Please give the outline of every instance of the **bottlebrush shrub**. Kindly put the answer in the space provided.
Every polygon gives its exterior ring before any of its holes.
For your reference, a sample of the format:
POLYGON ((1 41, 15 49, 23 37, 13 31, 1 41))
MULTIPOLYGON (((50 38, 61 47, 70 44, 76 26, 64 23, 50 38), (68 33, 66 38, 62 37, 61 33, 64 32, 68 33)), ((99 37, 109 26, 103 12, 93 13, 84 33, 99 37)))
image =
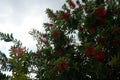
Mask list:
POLYGON ((12 71, 12 75, 11 79, 14 80, 19 80, 19 79, 23 80, 27 80, 31 79, 27 76, 28 70, 28 66, 29 68, 28 63, 27 57, 28 55, 27 56, 26 52, 25 48, 23 48, 20 46, 16 47, 12 47, 10 51, 11 51, 10 54, 11 52, 9 60, 9 65, 12 71))
MULTIPOLYGON (((71 0, 66 0, 67 4, 62 5, 62 10, 58 10, 54 13, 51 9, 47 9, 46 12, 47 13, 49 18, 50 18, 50 23, 44 24, 45 32, 46 36, 45 38, 45 42, 43 41, 37 40, 39 46, 38 47, 39 55, 35 55, 35 64, 38 69, 37 73, 38 73, 36 77, 41 80, 115 80, 120 79, 119 75, 120 71, 120 65, 118 61, 120 58, 115 56, 120 54, 120 6, 119 8, 120 2, 116 0, 81 0, 83 1, 76 0, 76 4, 75 2, 71 0)), ((33 32, 32 32, 33 37, 37 39, 37 37, 42 37, 42 35, 34 36, 38 34, 33 32)))
POLYGON ((10 51, 10 55, 8 59, 5 54, 0 51, 0 67, 1 65, 0 71, 1 75, 0 73, 0 79, 5 80, 11 79, 12 80, 28 80, 30 79, 27 75, 29 71, 28 72, 28 68, 30 68, 30 66, 28 64, 29 60, 28 59, 29 55, 26 53, 31 53, 29 52, 24 48, 20 46, 22 46, 22 45, 21 41, 14 38, 13 35, 14 34, 7 34, 0 32, 0 40, 2 40, 6 42, 13 42, 14 45, 12 46, 11 47, 10 51), (12 76, 5 76, 5 73, 3 76, 1 72, 3 71, 10 71, 12 72, 12 76))

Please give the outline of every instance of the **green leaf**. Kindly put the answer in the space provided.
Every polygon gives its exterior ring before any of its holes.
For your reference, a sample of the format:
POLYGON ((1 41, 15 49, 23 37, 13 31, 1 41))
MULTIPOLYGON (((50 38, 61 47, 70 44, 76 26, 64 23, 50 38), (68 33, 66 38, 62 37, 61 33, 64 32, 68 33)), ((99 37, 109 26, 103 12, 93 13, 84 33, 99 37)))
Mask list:
POLYGON ((120 53, 118 53, 118 54, 113 56, 111 60, 112 61, 110 61, 107 63, 113 67, 120 67, 120 53))

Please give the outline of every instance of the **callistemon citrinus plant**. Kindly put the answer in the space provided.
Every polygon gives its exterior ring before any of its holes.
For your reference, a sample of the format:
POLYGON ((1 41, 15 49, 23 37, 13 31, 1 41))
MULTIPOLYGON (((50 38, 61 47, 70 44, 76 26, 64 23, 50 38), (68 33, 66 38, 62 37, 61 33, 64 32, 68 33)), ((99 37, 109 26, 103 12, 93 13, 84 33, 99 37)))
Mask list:
POLYGON ((28 57, 29 57, 27 53, 28 53, 28 50, 24 47, 22 47, 22 42, 21 44, 20 40, 15 39, 13 36, 13 34, 8 34, 0 32, 0 40, 2 40, 6 42, 12 42, 14 44, 9 51, 10 52, 10 56, 8 57, 6 57, 6 55, 4 53, 0 52, 0 63, 1 61, 0 67, 1 65, 0 70, 0 80, 10 80, 8 79, 13 80, 29 80, 28 75, 27 77, 28 71, 28 66, 30 67, 28 64, 28 60, 29 62, 28 57), (12 75, 10 74, 8 74, 12 76, 5 76, 7 74, 2 75, 1 71, 2 73, 3 71, 12 72, 12 75))
POLYGON ((47 13, 50 20, 50 22, 48 23, 44 23, 45 33, 42 33, 36 30, 34 30, 30 32, 38 42, 37 46, 38 50, 36 55, 35 56, 37 63, 35 64, 38 69, 38 73, 36 77, 42 80, 115 80, 120 79, 119 75, 120 71, 120 5, 120 1, 116 0, 78 0, 74 1, 70 0, 67 0, 65 4, 63 5, 61 10, 58 10, 55 12, 50 9, 47 9, 46 12, 47 13), (45 35, 47 36, 43 36, 43 34, 45 35))
POLYGON ((14 80, 29 80, 28 75, 27 77, 28 69, 27 59, 27 55, 25 49, 26 48, 23 48, 20 46, 16 47, 12 47, 10 51, 11 51, 10 57, 9 60, 10 67, 12 70, 12 75, 11 79, 14 80))

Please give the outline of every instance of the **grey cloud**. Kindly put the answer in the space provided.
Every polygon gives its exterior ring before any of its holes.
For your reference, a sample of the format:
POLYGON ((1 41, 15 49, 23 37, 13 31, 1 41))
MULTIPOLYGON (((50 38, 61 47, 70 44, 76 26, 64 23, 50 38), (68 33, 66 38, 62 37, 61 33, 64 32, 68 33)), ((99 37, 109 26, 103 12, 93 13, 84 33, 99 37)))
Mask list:
POLYGON ((43 15, 45 14, 45 10, 46 8, 50 8, 54 10, 62 8, 61 7, 61 6, 65 0, 0 0, 0 15, 4 15, 4 16, 1 17, 1 16, 0 17, 0 23, 4 22, 8 22, 20 25, 25 17, 31 15, 29 14, 34 13, 32 14, 36 16, 39 15, 43 15))
MULTIPOLYGON (((26 42, 27 41, 29 42, 30 37, 29 39, 27 38, 28 35, 27 35, 28 33, 26 32, 26 33, 22 34, 22 32, 20 31, 20 27, 24 27, 24 26, 20 26, 23 22, 25 18, 30 16, 32 18, 31 16, 33 16, 33 17, 39 17, 39 16, 45 17, 45 16, 48 17, 45 15, 45 10, 47 8, 53 9, 54 11, 58 9, 58 10, 61 9, 62 4, 65 2, 65 0, 0 0, 0 25, 2 25, 2 26, 0 26, 0 30, 4 27, 6 31, 5 32, 8 32, 9 30, 10 29, 13 28, 13 30, 11 30, 11 33, 13 31, 14 35, 16 35, 15 38, 20 39, 21 40, 22 37, 22 42, 26 45, 34 49, 35 46, 34 46, 31 44, 30 46, 29 43, 26 42), (9 22, 12 25, 11 28, 9 27, 9 22), (8 25, 8 27, 6 26, 5 25, 7 24, 8 25), (21 35, 26 35, 26 36, 21 36, 21 35), (19 27, 19 28, 15 28, 15 27, 19 27), (16 31, 13 31, 15 29, 16 31), (16 29, 19 29, 19 30, 16 30, 16 29), (24 38, 26 37, 27 39, 24 38), (16 31, 18 31, 17 33, 16 31), (14 26, 12 27, 12 26, 14 26), (4 26, 3 25, 4 25, 4 26), (6 27, 6 28, 5 27, 6 27), (20 32, 21 32, 21 33, 20 32), (26 44, 25 43, 26 43, 26 44)), ((0 46, 0 51, 2 49, 3 50, 5 48, 5 50, 4 51, 7 51, 8 48, 7 49, 4 47, 4 45, 0 46)), ((29 26, 25 26, 25 27, 29 27, 29 26)), ((31 43, 33 43, 31 39, 31 43)), ((47 19, 47 18, 44 18, 47 19)), ((28 29, 28 28, 25 28, 28 29)), ((41 31, 41 28, 40 28, 41 31)), ((33 26, 33 27, 35 27, 33 26)), ((35 25, 36 26, 36 25, 35 25)), ((25 31, 25 30, 24 31, 25 31)), ((10 45, 10 44, 9 44, 10 45)), ((6 46, 6 45, 5 46, 6 46)))

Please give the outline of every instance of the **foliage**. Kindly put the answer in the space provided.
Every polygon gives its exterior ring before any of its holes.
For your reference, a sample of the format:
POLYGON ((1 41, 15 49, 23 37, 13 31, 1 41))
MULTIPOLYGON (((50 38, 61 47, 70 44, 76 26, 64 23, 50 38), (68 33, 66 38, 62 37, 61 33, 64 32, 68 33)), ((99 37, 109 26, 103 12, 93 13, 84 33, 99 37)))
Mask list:
POLYGON ((9 42, 13 40, 13 36, 14 35, 10 34, 11 35, 7 34, 0 32, 0 40, 4 40, 5 42, 9 42))
MULTIPOLYGON (((22 43, 21 44, 20 40, 14 39, 13 35, 11 34, 7 34, 0 32, 0 39, 5 41, 6 42, 13 42, 14 44, 15 45, 11 46, 10 52, 11 50, 10 54, 10 58, 7 58, 5 54, 1 52, 0 51, 0 56, 1 66, 2 64, 1 68, 2 72, 3 70, 6 71, 12 71, 12 77, 9 77, 10 78, 13 80, 26 80, 27 79, 28 80, 29 79, 26 74, 28 73, 28 69, 27 58, 26 56, 28 55, 23 52, 25 52, 27 53, 27 50, 25 51, 25 47, 24 50, 22 47, 21 49, 22 43)), ((7 79, 8 80, 8 78, 7 76, 3 75, 2 74, 1 72, 1 79, 3 80, 2 77, 2 75, 5 79, 6 76, 7 79)))
POLYGON ((10 78, 10 76, 6 76, 6 75, 0 72, 0 80, 9 80, 10 78))
MULTIPOLYGON (((5 54, 6 53, 4 53, 0 51, 0 67, 1 65, 0 70, 0 79, 3 80, 7 80, 11 77, 9 77, 2 73, 2 71, 8 71, 9 69, 9 67, 7 63, 8 63, 8 59, 5 54)), ((10 34, 7 34, 0 32, 0 40, 4 40, 5 42, 9 42, 13 40, 13 38, 12 34, 8 35, 10 34)))
POLYGON ((39 31, 35 30, 31 32, 30 32, 37 41, 39 46, 37 46, 38 50, 35 54, 35 62, 34 62, 38 70, 37 72, 37 76, 35 76, 41 80, 55 80, 53 79, 60 80, 112 80, 116 80, 120 78, 119 75, 120 70, 119 57, 118 56, 120 52, 120 22, 119 24, 120 18, 120 8, 119 6, 120 2, 116 0, 82 0, 83 1, 76 0, 76 4, 75 2, 71 0, 66 0, 67 4, 62 5, 62 10, 58 10, 54 13, 51 9, 47 9, 46 12, 47 13, 49 18, 50 18, 50 23, 44 23, 45 33, 40 33, 39 31))
POLYGON ((6 76, 6 75, 1 72, 4 71, 8 70, 7 64, 6 64, 8 59, 7 58, 4 53, 0 52, 0 80, 7 80, 11 77, 10 76, 6 76))
POLYGON ((0 61, 1 69, 0 70, 4 70, 3 71, 7 70, 7 64, 6 64, 8 60, 4 53, 0 52, 0 61))
POLYGON ((9 60, 12 72, 12 80, 29 80, 28 76, 27 78, 28 69, 28 65, 26 59, 27 61, 27 56, 26 58, 27 54, 25 54, 25 49, 21 47, 17 47, 15 48, 11 48, 11 52, 10 59, 9 60))

